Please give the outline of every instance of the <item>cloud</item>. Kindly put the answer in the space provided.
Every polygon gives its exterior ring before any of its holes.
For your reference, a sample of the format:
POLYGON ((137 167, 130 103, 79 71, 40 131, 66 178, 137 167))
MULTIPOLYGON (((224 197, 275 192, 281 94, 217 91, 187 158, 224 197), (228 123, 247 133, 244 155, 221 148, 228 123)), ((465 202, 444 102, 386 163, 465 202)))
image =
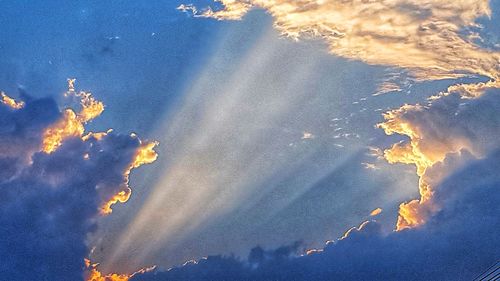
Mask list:
POLYGON ((80 112, 76 113, 73 109, 69 108, 64 110, 62 118, 51 126, 45 129, 43 139, 43 146, 42 150, 47 153, 50 153, 57 149, 61 144, 63 140, 72 137, 82 137, 85 129, 84 125, 100 115, 104 110, 104 104, 94 99, 90 93, 84 92, 76 92, 74 88, 75 79, 68 79, 68 90, 65 94, 66 97, 78 98, 81 108, 80 112))
POLYGON ((92 264, 89 259, 84 259, 86 270, 87 272, 86 281, 127 281, 134 276, 139 274, 143 274, 151 271, 155 269, 155 266, 150 267, 141 269, 130 274, 124 274, 112 273, 104 275, 100 272, 98 268, 99 264, 92 264))
POLYGON ((88 93, 75 93, 72 81, 68 91, 80 102, 81 110, 76 113, 71 107, 61 111, 54 100, 50 98, 35 99, 23 94, 23 101, 16 101, 5 95, 2 99, 7 102, 0 103, 0 175, 0 252, 3 257, 0 266, 0 280, 82 280, 84 271, 84 259, 88 254, 86 236, 96 228, 95 221, 104 206, 110 206, 107 202, 124 192, 129 194, 128 177, 131 170, 143 164, 152 162, 157 157, 153 149, 155 142, 144 142, 134 135, 117 134, 111 131, 103 133, 86 133, 84 125, 102 112, 103 106, 88 93), (54 135, 58 135, 47 150, 48 141, 54 135))
POLYGON ((305 255, 298 255, 300 246, 296 244, 271 251, 264 250, 259 247, 253 249, 247 260, 241 260, 231 256, 210 256, 199 261, 165 271, 159 271, 138 275, 131 279, 135 281, 202 280, 342 280, 471 280, 495 262, 500 254, 500 240, 495 233, 499 226, 497 215, 500 209, 497 203, 500 197, 497 191, 500 181, 500 175, 494 171, 500 163, 500 150, 496 150, 484 158, 474 160, 451 175, 438 186, 435 196, 443 208, 431 216, 426 224, 418 228, 408 229, 384 235, 378 222, 370 221, 348 231, 344 237, 334 242, 328 242, 323 249, 309 252, 305 255))
POLYGON ((382 214, 382 210, 381 208, 378 208, 374 209, 374 210, 370 212, 370 216, 376 216, 380 214, 381 212, 382 214))
POLYGON ((23 106, 24 108, 24 102, 20 101, 16 101, 16 100, 8 96, 3 92, 0 92, 1 101, 0 102, 9 107, 13 109, 21 109, 23 106))
MULTIPOLYGON (((397 228, 400 229, 419 225, 425 222, 429 214, 439 209, 433 199, 436 186, 450 174, 467 161, 457 162, 452 165, 447 159, 452 154, 470 154, 476 157, 483 157, 499 147, 497 140, 500 136, 500 116, 496 113, 500 111, 499 82, 489 82, 485 83, 458 85, 452 86, 445 92, 430 98, 427 104, 405 105, 400 108, 385 113, 384 117, 386 121, 378 125, 388 134, 400 134, 408 137, 408 141, 401 142, 384 151, 384 157, 391 163, 402 163, 415 165, 420 178, 419 187, 421 198, 401 205, 397 228)), ((471 158, 462 155, 463 159, 471 158)))
POLYGON ((437 0, 420 1, 416 0, 354 1, 328 0, 219 0, 224 8, 215 10, 210 8, 200 10, 192 6, 180 5, 179 10, 190 11, 196 16, 214 18, 218 20, 239 20, 250 10, 254 8, 263 9, 273 16, 275 28, 284 35, 295 39, 311 37, 323 38, 329 45, 330 51, 334 54, 346 58, 360 60, 370 64, 394 66, 410 70, 414 77, 420 80, 430 80, 459 77, 468 74, 480 74, 495 80, 499 78, 500 53, 483 49, 474 43, 481 28, 476 22, 478 18, 492 16, 488 0, 467 0, 456 2, 437 0))

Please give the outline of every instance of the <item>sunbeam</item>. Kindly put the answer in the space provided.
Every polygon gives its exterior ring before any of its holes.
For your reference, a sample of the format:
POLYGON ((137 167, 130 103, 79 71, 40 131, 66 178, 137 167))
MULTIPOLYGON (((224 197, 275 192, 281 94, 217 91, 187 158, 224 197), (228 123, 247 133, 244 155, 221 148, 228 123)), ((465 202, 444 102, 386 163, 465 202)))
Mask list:
MULTIPOLYGON (((237 70, 224 81, 218 81, 211 68, 207 68, 189 89, 179 109, 157 132, 164 135, 161 140, 165 147, 163 153, 168 158, 166 167, 149 197, 136 217, 123 234, 104 264, 115 267, 115 263, 123 264, 123 258, 127 257, 126 263, 134 266, 141 264, 157 251, 159 244, 177 243, 190 232, 208 221, 218 219, 237 208, 247 208, 259 200, 293 173, 308 173, 281 202, 283 207, 332 170, 352 153, 359 151, 362 142, 354 138, 347 149, 335 143, 329 121, 337 105, 331 95, 317 95, 313 89, 315 82, 312 77, 320 62, 320 54, 294 58, 294 62, 287 62, 282 52, 288 45, 270 28, 260 36, 254 47, 237 64, 237 70), (314 163, 321 149, 338 160, 322 163, 314 163), (284 71, 290 74, 285 81, 277 79, 275 74, 284 71), (312 104, 324 106, 307 108, 312 104)), ((225 55, 222 50, 214 55, 209 65, 213 65, 225 55)), ((281 208, 276 206, 275 212, 281 208)))
POLYGON ((500 1, 478 0, 386 0, 382 1, 306 0, 166 0, 160 1, 25 1, 0 1, 0 118, 0 281, 48 280, 53 281, 201 281, 460 280, 494 276, 500 255, 499 223, 500 109, 500 1))

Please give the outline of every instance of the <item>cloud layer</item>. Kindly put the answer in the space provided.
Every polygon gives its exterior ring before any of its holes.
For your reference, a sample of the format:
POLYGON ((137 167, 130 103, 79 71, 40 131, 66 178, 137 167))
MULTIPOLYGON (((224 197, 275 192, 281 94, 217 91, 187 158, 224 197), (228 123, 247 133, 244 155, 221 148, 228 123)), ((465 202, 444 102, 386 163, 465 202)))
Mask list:
POLYGON ((84 259, 88 254, 88 248, 85 242, 87 234, 95 229, 95 219, 104 208, 110 206, 109 202, 122 193, 131 194, 127 179, 132 168, 154 161, 156 155, 152 149, 155 143, 143 142, 135 135, 124 135, 111 132, 103 133, 95 133, 85 132, 84 125, 102 112, 102 104, 93 99, 90 93, 76 93, 71 82, 67 95, 76 97, 79 103, 80 110, 76 112, 70 108, 61 111, 55 101, 50 98, 34 99, 25 94, 21 97, 23 101, 16 101, 3 93, 3 101, 0 105, 0 199, 0 253, 5 256, 0 264, 0 280, 82 280, 85 266, 84 259), (56 141, 48 141, 51 137, 56 141))
POLYGON ((263 9, 273 16, 275 26, 283 35, 297 39, 305 37, 321 37, 327 42, 332 53, 339 56, 363 61, 367 63, 392 66, 408 69, 418 80, 430 80, 459 77, 465 74, 479 74, 495 79, 499 78, 500 53, 480 48, 476 43, 480 38, 477 31, 482 27, 475 22, 479 17, 489 17, 491 13, 488 1, 465 0, 452 2, 440 0, 394 0, 374 1, 354 0, 350 1, 332 0, 219 0, 224 5, 222 9, 205 8, 200 10, 190 5, 180 5, 180 10, 193 12, 195 16, 214 18, 220 20, 235 20, 240 19, 253 8, 263 9))

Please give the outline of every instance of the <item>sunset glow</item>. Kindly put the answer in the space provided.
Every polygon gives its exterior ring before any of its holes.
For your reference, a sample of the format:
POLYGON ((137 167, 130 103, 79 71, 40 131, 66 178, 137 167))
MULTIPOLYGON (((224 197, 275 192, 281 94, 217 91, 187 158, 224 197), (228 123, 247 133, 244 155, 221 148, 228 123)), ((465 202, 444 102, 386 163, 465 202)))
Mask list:
POLYGON ((332 281, 336 280, 413 281, 496 280, 500 273, 500 191, 500 1, 483 0, 192 0, 146 1, 62 1, 0 1, 0 115, 0 281, 332 281))

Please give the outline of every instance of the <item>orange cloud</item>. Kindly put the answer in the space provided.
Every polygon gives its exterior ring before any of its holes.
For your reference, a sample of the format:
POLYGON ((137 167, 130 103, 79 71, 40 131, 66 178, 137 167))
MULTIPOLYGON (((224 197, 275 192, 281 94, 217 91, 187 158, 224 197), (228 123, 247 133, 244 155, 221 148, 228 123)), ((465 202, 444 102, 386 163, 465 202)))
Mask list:
POLYGON ((77 113, 71 109, 66 109, 63 114, 62 118, 50 127, 46 129, 43 135, 42 148, 42 152, 50 153, 57 149, 65 139, 72 137, 82 137, 85 131, 84 124, 99 116, 103 112, 104 108, 103 103, 94 99, 90 93, 81 91, 77 93, 74 88, 75 79, 68 79, 68 90, 65 94, 65 96, 73 96, 80 99, 81 111, 77 113))
POLYGON ((357 227, 352 227, 344 233, 344 235, 338 240, 342 240, 347 238, 353 233, 361 230, 370 224, 370 221, 364 221, 357 227))
POLYGON ((128 188, 125 190, 119 191, 119 192, 101 206, 100 211, 101 215, 106 215, 112 213, 112 211, 111 206, 119 202, 123 203, 127 202, 131 195, 131 190, 132 189, 128 188))
MULTIPOLYGON (((88 141, 92 139, 101 140, 111 133, 112 128, 105 132, 89 132, 85 134, 85 124, 97 117, 104 111, 104 104, 92 97, 91 93, 81 91, 77 92, 74 85, 76 79, 68 79, 68 90, 65 94, 66 97, 70 97, 77 98, 82 109, 78 112, 69 108, 64 111, 62 117, 50 127, 46 128, 43 134, 42 145, 42 151, 46 153, 53 153, 67 138, 80 138, 84 141, 88 141)), ((119 202, 124 203, 131 197, 131 190, 128 185, 131 170, 139 167, 144 164, 148 164, 154 162, 157 158, 157 154, 154 149, 158 142, 144 142, 138 139, 134 133, 130 136, 138 140, 139 145, 131 161, 124 170, 123 174, 125 182, 121 190, 117 191, 111 198, 107 198, 100 208, 100 215, 110 214, 112 210, 111 206, 119 202)), ((87 153, 83 157, 88 160, 90 155, 87 153)))
POLYGON ((478 38, 477 32, 467 31, 481 28, 475 21, 479 17, 492 15, 488 0, 467 0, 450 2, 445 0, 397 0, 371 1, 357 0, 351 1, 328 0, 218 0, 224 5, 223 9, 215 11, 210 8, 199 11, 193 6, 180 5, 179 10, 192 11, 195 16, 214 18, 218 20, 239 20, 252 8, 265 9, 274 19, 274 27, 284 35, 294 39, 313 37, 323 38, 329 45, 331 53, 345 58, 360 60, 370 64, 394 66, 410 70, 414 77, 420 80, 429 80, 461 77, 467 73, 485 75, 495 80, 499 78, 500 53, 482 49, 475 43, 478 38))
POLYGON ((374 209, 374 210, 370 212, 370 216, 376 216, 380 214, 381 212, 382 214, 382 210, 381 208, 378 208, 374 209))
POLYGON ((455 117, 459 114, 460 106, 463 102, 480 98, 486 90, 500 88, 500 82, 494 81, 484 83, 455 85, 448 88, 447 92, 429 98, 429 105, 405 105, 395 110, 390 111, 384 114, 385 122, 377 125, 389 135, 394 134, 408 136, 408 141, 397 143, 390 148, 384 151, 384 157, 390 163, 415 164, 419 178, 419 187, 420 199, 400 204, 397 230, 417 226, 425 223, 427 218, 438 210, 439 206, 433 199, 435 184, 446 176, 446 172, 444 171, 430 175, 428 171, 438 163, 443 162, 448 155, 459 152, 465 149, 477 157, 483 156, 488 148, 483 146, 471 138, 475 135, 468 132, 472 129, 467 127, 461 128, 450 120, 461 121, 455 117), (434 105, 448 98, 453 101, 454 105, 448 107, 442 104, 436 106, 434 105), (434 107, 438 108, 432 113, 428 113, 434 107))
MULTIPOLYGON (((154 150, 155 146, 159 143, 155 141, 156 142, 144 142, 146 143, 141 142, 141 144, 139 148, 136 152, 133 162, 131 164, 130 169, 136 168, 144 164, 148 164, 153 162, 157 159, 158 155, 157 154, 154 150)), ((135 134, 131 135, 135 137, 135 134)))
POLYGON ((19 109, 23 108, 25 104, 24 103, 23 101, 17 101, 14 99, 8 96, 3 92, 0 92, 0 98, 1 96, 0 102, 9 107, 13 109, 19 109))
POLYGON ((42 151, 46 153, 50 153, 54 151, 62 144, 63 140, 72 137, 81 137, 84 132, 84 127, 82 122, 78 118, 76 113, 71 109, 66 109, 63 114, 62 118, 50 127, 46 129, 43 135, 42 147, 42 151))
MULTIPOLYGON (((136 151, 132 161, 124 172, 124 176, 128 185, 129 175, 132 169, 137 168, 143 165, 153 163, 157 159, 158 155, 154 149, 158 142, 143 142, 139 140, 140 144, 139 148, 136 151)), ((112 210, 111 206, 119 202, 123 203, 127 202, 131 194, 131 190, 128 186, 127 188, 118 192, 101 206, 100 211, 101 215, 105 215, 110 214, 112 210)), ((136 137, 136 135, 132 133, 131 137, 136 137)))
POLYGON ((84 259, 85 264, 86 268, 86 274, 87 276, 85 280, 88 281, 127 281, 134 276, 138 274, 142 274, 151 271, 155 269, 155 266, 150 267, 141 269, 131 274, 123 274, 111 273, 104 276, 98 269, 98 263, 92 264, 89 259, 84 259))

